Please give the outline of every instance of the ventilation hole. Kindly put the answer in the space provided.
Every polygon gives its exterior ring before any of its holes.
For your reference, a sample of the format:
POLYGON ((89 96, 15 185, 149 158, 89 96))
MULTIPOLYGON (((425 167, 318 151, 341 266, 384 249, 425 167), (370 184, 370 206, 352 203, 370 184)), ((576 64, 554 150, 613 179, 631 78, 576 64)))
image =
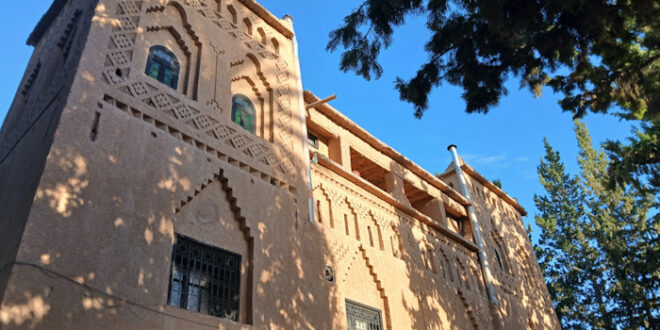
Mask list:
POLYGON ((115 72, 118 77, 123 77, 123 73, 121 69, 119 68, 117 68, 115 72))
POLYGON ((91 141, 95 141, 97 137, 98 133, 98 129, 101 113, 97 111, 96 110, 92 126, 90 133, 90 139, 91 141))

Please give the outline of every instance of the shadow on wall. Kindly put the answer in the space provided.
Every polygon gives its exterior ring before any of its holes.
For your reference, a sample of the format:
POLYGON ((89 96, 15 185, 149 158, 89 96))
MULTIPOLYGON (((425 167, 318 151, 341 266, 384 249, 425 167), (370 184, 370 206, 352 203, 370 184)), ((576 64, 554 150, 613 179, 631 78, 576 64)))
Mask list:
MULTIPOLYGON (((258 328, 325 329, 336 328, 333 317, 341 314, 333 286, 325 284, 323 261, 330 258, 330 248, 324 235, 307 218, 302 166, 289 176, 271 173, 281 172, 284 159, 294 164, 305 164, 296 153, 272 153, 271 171, 266 174, 263 163, 253 167, 254 151, 228 137, 213 144, 167 125, 167 120, 159 121, 165 110, 157 108, 157 101, 147 106, 115 91, 112 97, 103 97, 107 86, 92 73, 82 70, 75 88, 84 88, 78 99, 65 108, 32 209, 0 313, 0 321, 7 327, 122 328, 240 327, 248 323, 258 328), (239 233, 246 245, 241 268, 246 304, 239 323, 168 306, 173 243, 181 231, 210 245, 223 247, 223 242, 214 240, 212 233, 239 233)), ((288 131, 297 125, 271 120, 273 132, 288 131)), ((123 70, 132 79, 143 74, 138 70, 123 70)), ((248 134, 242 134, 261 146, 268 143, 248 134)), ((277 92, 297 98, 296 90, 281 90, 277 92)), ((295 77, 291 64, 286 75, 295 77)), ((200 76, 215 75, 203 69, 200 76)), ((229 127, 236 125, 227 120, 222 123, 229 127)), ((277 140, 272 132, 268 139, 277 140)))
MULTIPOLYGON (((0 314, 0 319, 5 326, 30 328, 61 324, 62 328, 93 324, 158 328, 192 326, 225 327, 239 324, 167 306, 168 291, 175 234, 185 229, 187 235, 208 243, 213 240, 211 233, 234 232, 239 228, 249 246, 242 270, 247 286, 252 286, 250 297, 241 295, 241 300, 252 301, 240 322, 258 327, 305 328, 334 328, 332 316, 341 314, 332 286, 325 284, 322 261, 330 257, 329 246, 322 233, 305 219, 307 212, 299 209, 299 195, 284 185, 264 181, 261 175, 238 160, 233 165, 229 158, 219 159, 124 113, 104 105, 94 141, 89 140, 89 126, 79 125, 74 116, 89 119, 95 115, 76 106, 66 109, 60 125, 60 135, 50 152, 43 180, 36 194, 33 208, 0 314), (227 204, 226 214, 205 211, 206 205, 227 204)), ((211 245, 223 247, 220 241, 211 245)))

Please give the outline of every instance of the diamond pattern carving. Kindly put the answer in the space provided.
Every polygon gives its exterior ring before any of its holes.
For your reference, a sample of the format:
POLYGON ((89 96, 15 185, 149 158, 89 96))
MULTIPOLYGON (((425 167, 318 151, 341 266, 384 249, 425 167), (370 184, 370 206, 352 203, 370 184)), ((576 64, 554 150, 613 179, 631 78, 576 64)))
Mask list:
POLYGON ((136 29, 136 26, 134 21, 132 17, 131 17, 123 16, 125 17, 120 17, 119 20, 121 24, 122 29, 127 30, 132 30, 136 29))
POLYGON ((162 108, 169 106, 171 103, 169 97, 165 94, 161 92, 161 93, 156 94, 153 98, 154 104, 156 104, 157 107, 162 108))
POLYGON ((184 120, 190 118, 193 114, 193 113, 188 106, 182 103, 181 103, 174 107, 174 112, 176 116, 178 119, 182 119, 184 120))
POLYGON ((272 166, 276 165, 278 162, 278 160, 275 154, 271 152, 272 153, 268 153, 264 158, 264 162, 265 161, 267 165, 272 166))
MULTIPOLYGON (((294 169, 290 159, 291 155, 281 152, 275 153, 272 146, 266 142, 255 138, 250 133, 230 127, 234 124, 220 124, 222 120, 217 118, 223 111, 216 100, 196 104, 203 107, 202 111, 195 109, 192 104, 178 98, 168 90, 162 90, 138 76, 128 80, 127 75, 117 75, 117 68, 124 68, 131 64, 132 50, 128 49, 135 46, 136 35, 142 9, 142 1, 121 1, 118 5, 116 18, 120 23, 121 28, 111 33, 106 52, 107 59, 102 74, 109 85, 115 86, 115 90, 141 101, 144 106, 153 110, 143 112, 151 117, 166 116, 169 121, 175 120, 178 124, 166 124, 183 132, 194 139, 217 139, 218 145, 228 145, 239 150, 247 156, 268 166, 273 170, 293 173, 294 169), (192 131, 207 133, 202 135, 191 134, 192 131)), ((209 20, 235 37, 248 42, 243 43, 243 47, 250 47, 259 52, 269 52, 260 43, 238 29, 225 19, 220 18, 217 12, 200 0, 184 0, 188 6, 197 7, 195 13, 209 20)), ((288 98, 290 91, 286 85, 272 86, 277 89, 279 96, 288 98)), ((279 72, 287 66, 286 62, 281 61, 278 66, 279 72)), ((225 53, 222 49, 212 45, 218 54, 225 53)), ((290 129, 287 135, 287 140, 290 136, 290 129)))
POLYGON ((216 127, 213 130, 214 135, 219 139, 220 139, 224 140, 235 132, 233 129, 231 129, 224 125, 220 125, 216 127))
POLYGON ((209 8, 204 8, 206 9, 202 9, 201 12, 205 17, 212 19, 214 19, 218 17, 215 11, 209 8))
POLYGON ((118 49, 119 48, 128 48, 133 46, 133 41, 127 35, 123 34, 116 34, 111 37, 112 41, 118 49))
POLYGON ((139 96, 144 95, 148 93, 148 90, 145 84, 141 82, 136 82, 129 85, 129 89, 131 93, 134 96, 139 96))
POLYGON ((251 144, 247 149, 251 156, 257 158, 267 151, 268 149, 264 146, 257 144, 251 144))
POLYGON ((115 52, 109 54, 108 57, 110 59, 114 66, 123 66, 128 64, 129 60, 126 55, 122 52, 115 52))
POLYGON ((231 145, 232 144, 235 148, 240 149, 242 149, 248 144, 252 141, 246 137, 242 135, 235 135, 230 138, 231 145))
POLYGON ((205 130, 213 125, 213 122, 208 116, 202 115, 199 116, 193 119, 194 124, 197 128, 201 130, 205 130))
POLYGON ((116 73, 116 70, 110 69, 106 69, 103 74, 106 79, 109 83, 115 84, 125 82, 126 78, 118 76, 116 73))
POLYGON ((119 5, 123 13, 131 15, 135 15, 140 13, 140 11, 135 2, 131 1, 124 1, 119 3, 119 5))

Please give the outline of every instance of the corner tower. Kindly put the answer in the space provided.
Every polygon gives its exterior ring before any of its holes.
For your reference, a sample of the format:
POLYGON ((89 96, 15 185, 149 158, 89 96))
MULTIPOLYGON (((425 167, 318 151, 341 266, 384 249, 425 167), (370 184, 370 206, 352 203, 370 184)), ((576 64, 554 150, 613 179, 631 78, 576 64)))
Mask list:
POLYGON ((180 328, 193 322, 218 327, 239 327, 269 323, 265 308, 254 300, 276 302, 279 293, 295 289, 292 285, 269 290, 253 276, 253 269, 268 267, 265 252, 282 268, 295 269, 295 258, 280 258, 296 248, 295 243, 296 226, 307 220, 307 188, 300 115, 298 64, 293 52, 291 23, 276 18, 252 0, 56 0, 27 41, 36 48, 0 134, 0 233, 0 295, 1 325, 9 327, 89 328, 102 319, 100 327, 180 328), (199 312, 191 316, 186 310, 199 312))

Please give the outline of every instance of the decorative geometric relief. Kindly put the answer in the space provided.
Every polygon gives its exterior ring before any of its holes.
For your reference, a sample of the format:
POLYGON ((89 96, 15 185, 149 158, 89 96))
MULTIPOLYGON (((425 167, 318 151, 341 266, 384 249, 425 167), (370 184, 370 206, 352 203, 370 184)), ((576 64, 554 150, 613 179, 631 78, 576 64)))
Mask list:
POLYGON ((295 173, 295 168, 291 162, 288 158, 286 158, 282 160, 282 164, 281 165, 283 168, 285 173, 286 173, 293 176, 295 173))
POLYGON ((281 129, 280 128, 279 135, 280 135, 282 139, 286 141, 290 139, 291 135, 291 131, 289 127, 285 127, 281 129))
POLYGON ((242 41, 249 40, 250 38, 250 36, 243 32, 239 30, 235 30, 233 33, 235 37, 242 41))
POLYGON ((206 103, 214 112, 216 112, 223 113, 224 111, 222 107, 220 107, 220 106, 216 100, 211 100, 206 103))
POLYGON ((210 19, 214 19, 218 17, 217 13, 214 10, 209 8, 206 8, 199 11, 204 16, 210 19))
POLYGON ((288 86, 284 85, 282 86, 278 86, 276 89, 279 97, 285 96, 289 96, 290 90, 288 86))
POLYGON ((122 76, 118 76, 116 73, 117 70, 113 69, 108 69, 103 72, 103 74, 108 83, 115 84, 125 82, 126 78, 122 76))
POLYGON ((190 118, 193 114, 193 113, 189 107, 185 104, 181 103, 176 106, 173 108, 175 114, 178 119, 184 120, 190 118))
POLYGON ((251 140, 246 137, 242 135, 235 135, 230 138, 231 145, 238 149, 243 149, 248 144, 252 142, 251 140))
POLYGON ((357 202, 355 202, 354 204, 353 202, 354 208, 358 216, 363 217, 368 213, 370 209, 367 205, 357 202))
POLYGON ((278 162, 277 156, 274 153, 270 152, 265 156, 263 160, 267 165, 272 166, 276 165, 278 162))
POLYGON ((283 123, 288 123, 291 119, 292 117, 290 113, 285 111, 281 111, 279 115, 278 114, 278 119, 283 123))
POLYGON ((286 61, 282 60, 281 60, 276 63, 276 67, 277 67, 279 71, 284 71, 287 67, 288 65, 286 61))
POLYGON ((121 10, 124 14, 135 15, 140 13, 140 11, 138 7, 134 1, 121 1, 119 5, 121 9, 121 10))
POLYGON ((116 34, 111 37, 111 39, 114 44, 117 48, 129 48, 133 46, 133 42, 132 38, 131 38, 125 34, 119 33, 121 34, 116 34))
POLYGON ((268 151, 268 148, 262 145, 256 144, 251 144, 247 149, 247 150, 252 157, 257 158, 263 154, 268 151))
POLYGON ((224 125, 219 125, 213 129, 213 132, 216 137, 217 138, 223 140, 234 133, 236 131, 224 125))
POLYGON ((193 122, 197 129, 201 130, 205 130, 210 127, 214 124, 213 120, 209 117, 204 115, 201 115, 193 119, 193 122))
POLYGON ((186 4, 192 7, 200 7, 202 6, 202 2, 199 1, 201 0, 186 0, 186 4))
POLYGON ((123 66, 128 64, 129 63, 129 59, 124 52, 113 52, 108 55, 108 57, 114 66, 123 66))
POLYGON ((284 83, 288 81, 289 77, 289 76, 288 72, 284 71, 281 71, 277 73, 277 79, 279 83, 284 83))
POLYGON ((290 112, 291 107, 291 103, 289 97, 280 97, 277 102, 281 111, 290 112))
POLYGON ((118 18, 121 24, 121 28, 124 30, 135 30, 137 27, 135 23, 135 21, 133 17, 125 16, 118 18))
POLYGON ((227 31, 233 30, 234 28, 232 24, 225 20, 221 20, 217 22, 216 22, 221 28, 227 31))
POLYGON ((129 85, 129 89, 132 95, 135 96, 140 96, 148 93, 148 91, 147 87, 144 83, 140 82, 135 82, 129 85))
POLYGON ((155 105, 159 108, 163 108, 168 106, 172 103, 168 95, 162 92, 155 95, 154 95, 152 99, 155 105))
POLYGON ((262 49, 263 47, 263 46, 259 41, 253 40, 249 42, 248 41, 247 45, 250 49, 257 50, 262 49))

